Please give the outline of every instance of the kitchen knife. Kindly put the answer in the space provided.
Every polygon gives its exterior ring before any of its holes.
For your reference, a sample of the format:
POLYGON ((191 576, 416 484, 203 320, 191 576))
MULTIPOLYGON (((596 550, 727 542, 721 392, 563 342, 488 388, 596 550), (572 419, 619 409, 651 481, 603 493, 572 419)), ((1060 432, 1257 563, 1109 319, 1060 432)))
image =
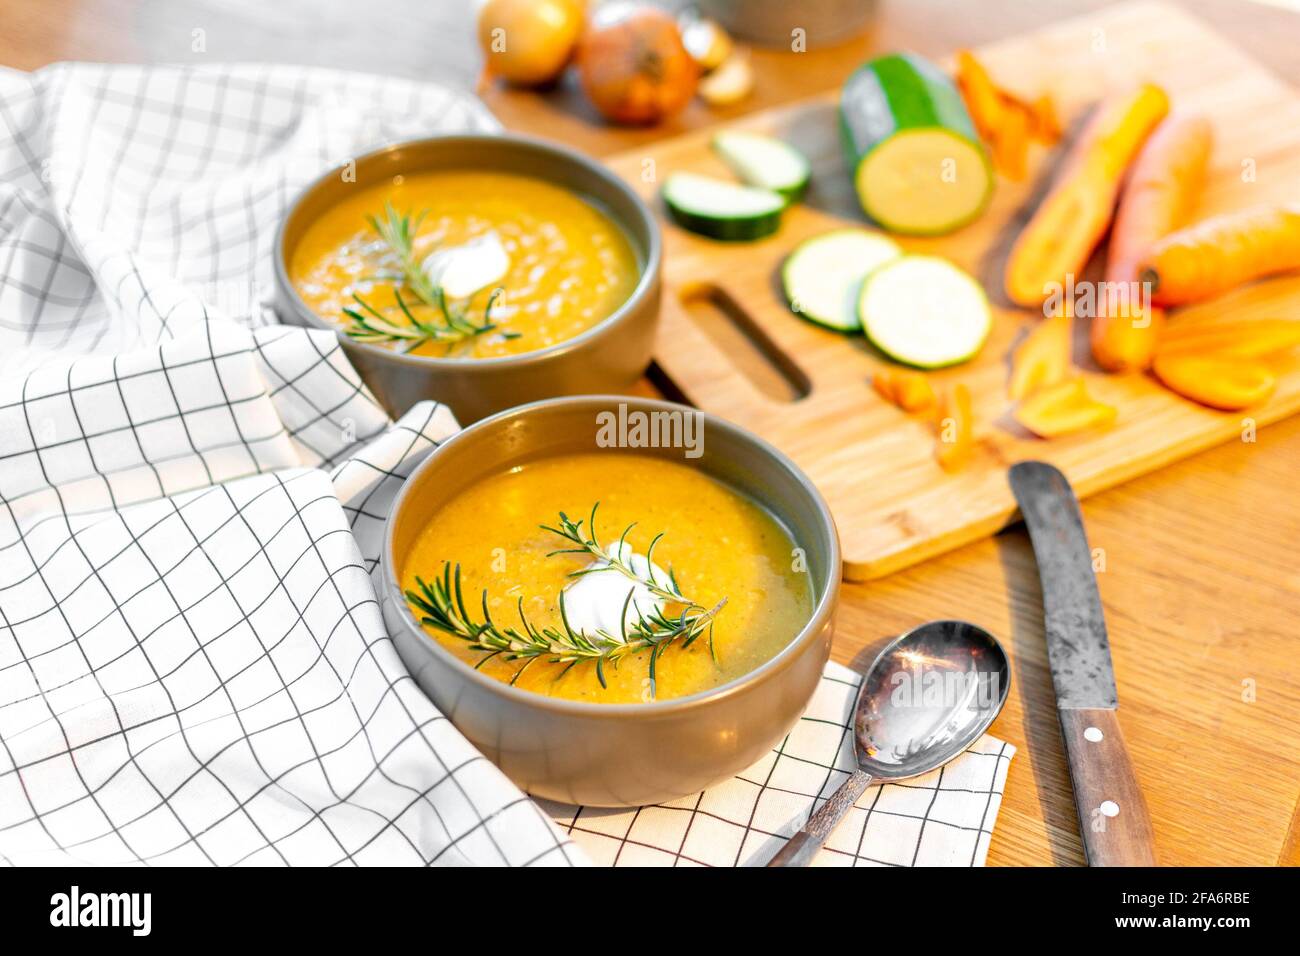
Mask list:
POLYGON ((1107 635, 1089 547, 1076 497, 1063 473, 1043 462, 1021 462, 1010 468, 1010 483, 1030 535, 1041 578, 1048 654, 1082 838, 1090 866, 1155 866, 1154 839, 1147 809, 1124 743, 1117 712, 1118 702, 1107 635))

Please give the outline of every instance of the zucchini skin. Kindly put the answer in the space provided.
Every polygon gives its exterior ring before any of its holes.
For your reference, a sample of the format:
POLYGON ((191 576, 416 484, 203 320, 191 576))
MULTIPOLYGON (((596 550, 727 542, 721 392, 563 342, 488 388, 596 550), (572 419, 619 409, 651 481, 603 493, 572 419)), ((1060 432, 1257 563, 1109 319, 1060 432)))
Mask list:
POLYGON ((807 192, 812 177, 805 177, 799 184, 793 187, 779 188, 772 190, 786 199, 787 205, 792 205, 801 201, 807 192))
POLYGON ((914 54, 900 53, 879 57, 858 68, 846 81, 841 97, 840 110, 841 130, 851 169, 855 170, 867 153, 878 144, 898 132, 908 129, 942 127, 978 145, 979 141, 972 121, 959 92, 949 78, 932 63, 914 54))
POLYGON ((855 325, 842 325, 818 316, 803 309, 794 308, 799 298, 791 280, 791 271, 790 264, 793 254, 782 263, 780 279, 783 293, 792 313, 804 320, 818 327, 846 335, 861 333, 862 329, 861 320, 854 311, 855 325))
MULTIPOLYGON (((888 231, 916 235, 943 235, 969 224, 983 213, 991 197, 993 181, 988 153, 979 137, 960 93, 947 75, 927 59, 911 53, 896 53, 876 58, 859 67, 846 81, 841 93, 839 112, 839 126, 848 169, 856 185, 859 168, 871 152, 897 134, 908 130, 941 129, 969 143, 983 158, 989 182, 984 201, 966 217, 937 229, 921 230, 880 222, 888 231)), ((863 197, 858 195, 863 211, 870 215, 863 197)))
MULTIPOLYGON (((769 189, 785 198, 788 206, 800 201, 806 193, 811 181, 811 165, 803 154, 793 146, 773 137, 768 137, 781 143, 800 156, 804 163, 804 173, 802 179, 793 186, 780 187, 762 186, 758 187, 769 189)), ((741 179, 751 185, 758 185, 748 182, 738 169, 733 166, 720 143, 725 141, 727 133, 721 133, 714 136, 711 142, 711 147, 722 159, 725 164, 741 179)))
POLYGON ((684 229, 717 240, 737 242, 755 240, 774 234, 780 226, 783 209, 778 209, 769 214, 759 216, 739 218, 724 218, 698 215, 675 205, 665 197, 664 203, 672 219, 684 229))
MULTIPOLYGON (((805 239, 795 247, 782 263, 780 276, 783 293, 794 314, 805 320, 822 328, 848 335, 862 332, 862 323, 855 304, 850 322, 842 323, 825 317, 804 308, 794 308, 800 300, 793 274, 795 267, 802 257, 817 255, 818 250, 841 235, 859 233, 865 231, 857 227, 844 227, 805 239)), ((902 256, 902 250, 890 240, 880 235, 879 241, 892 247, 894 258, 902 256)), ((893 260, 885 259, 880 263, 865 270, 866 274, 893 260)))

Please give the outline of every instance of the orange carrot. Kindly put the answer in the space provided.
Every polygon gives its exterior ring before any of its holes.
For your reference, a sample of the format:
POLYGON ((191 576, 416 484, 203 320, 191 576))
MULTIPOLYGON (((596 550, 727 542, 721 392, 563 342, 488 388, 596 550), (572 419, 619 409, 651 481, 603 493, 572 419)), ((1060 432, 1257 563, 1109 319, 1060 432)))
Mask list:
POLYGON ((897 404, 896 396, 894 390, 894 383, 891 377, 885 373, 878 372, 873 375, 871 380, 871 384, 873 388, 882 399, 891 404, 897 404))
POLYGON ((1110 424, 1117 417, 1117 409, 1091 398, 1082 379, 1076 378, 1041 390, 1019 404, 1013 413, 1013 419, 1041 438, 1053 438, 1088 428, 1110 424))
POLYGON ((952 472, 959 470, 969 458, 973 447, 973 414, 970 390, 965 384, 958 383, 944 394, 938 425, 939 432, 936 453, 939 464, 945 471, 952 472))
POLYGON ((1152 299, 1158 305, 1177 305, 1207 299, 1247 282, 1273 274, 1300 269, 1300 204, 1277 206, 1260 206, 1211 218, 1162 238, 1149 251, 1139 266, 1140 278, 1152 283, 1152 299))
POLYGON ((908 412, 923 412, 933 408, 936 402, 936 396, 928 378, 922 372, 906 369, 884 369, 874 375, 872 379, 873 388, 887 401, 908 412))
POLYGON ((1028 103, 997 86, 982 65, 968 50, 958 52, 955 78, 980 137, 989 146, 996 168, 1013 180, 1022 180, 1026 177, 1028 148, 1032 140, 1050 144, 1060 139, 1060 129, 1052 99, 1044 94, 1032 103, 1028 103))
POLYGON ((1156 241, 1187 224, 1204 184, 1213 136, 1211 124, 1205 118, 1175 115, 1162 122, 1143 147, 1124 188, 1111 233, 1105 288, 1119 294, 1101 302, 1091 328, 1092 354, 1101 367, 1110 371, 1146 370, 1151 364, 1165 319, 1162 312, 1151 307, 1138 283, 1137 266, 1156 241))
POLYGON ((994 142, 1002 125, 1009 108, 985 69, 967 49, 957 53, 956 81, 980 136, 985 142, 994 142))
POLYGON ((1187 325, 1170 325, 1161 340, 1157 354, 1192 354, 1223 359, 1262 359, 1300 346, 1300 320, 1276 319, 1261 319, 1187 325))
POLYGON ((1016 304, 1039 307, 1050 293, 1052 284, 1064 284, 1067 274, 1080 274, 1109 224, 1123 175, 1153 128, 1168 112, 1168 98, 1161 88, 1146 83, 1133 92, 1110 98, 1102 102, 1064 161, 1055 184, 1015 242, 1007 263, 1004 281, 1007 294, 1016 304))
POLYGON ((1034 139, 1050 145, 1060 140, 1063 132, 1054 102, 1049 95, 1044 94, 1036 99, 1029 107, 1031 116, 1031 133, 1034 139))
POLYGON ((996 166, 1010 179, 1017 181, 1025 180, 1027 173, 1027 158, 1031 128, 1031 118, 1026 110, 1016 108, 1007 111, 1003 122, 993 143, 993 153, 996 166))
POLYGON ((1154 373, 1168 388, 1198 403, 1222 410, 1239 410, 1261 402, 1268 398, 1276 388, 1276 377, 1268 367, 1259 362, 1208 357, 1185 353, 1158 353, 1153 364, 1154 373))
POLYGON ((1090 332, 1091 351, 1094 359, 1100 367, 1111 372, 1141 371, 1149 368, 1155 354, 1166 320, 1164 310, 1144 303, 1139 299, 1098 306, 1098 313, 1093 319, 1090 332))
POLYGON ((1072 320, 1069 314, 1061 313, 1037 324, 1013 352, 1008 390, 1011 398, 1017 400, 1023 399, 1039 389, 1057 384, 1068 378, 1071 366, 1071 348, 1072 320))

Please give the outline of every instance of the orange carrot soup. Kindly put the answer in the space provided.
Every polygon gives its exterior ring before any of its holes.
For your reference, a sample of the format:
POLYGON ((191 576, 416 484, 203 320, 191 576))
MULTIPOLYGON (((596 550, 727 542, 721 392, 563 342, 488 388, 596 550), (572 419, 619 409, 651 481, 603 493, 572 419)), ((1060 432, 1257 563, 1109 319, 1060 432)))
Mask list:
POLYGON ((432 639, 489 676, 541 694, 595 703, 631 703, 685 696, 717 687, 758 668, 792 641, 812 615, 812 587, 787 530, 751 499, 687 464, 623 452, 578 454, 539 459, 478 482, 439 508, 402 561, 399 577, 410 607, 432 639))
POLYGON ((622 228, 592 202, 560 186, 528 176, 507 173, 448 170, 396 176, 390 181, 360 189, 309 225, 289 264, 290 279, 306 305, 355 339, 419 355, 460 358, 485 358, 530 352, 574 338, 612 314, 627 300, 639 281, 641 264, 622 228))

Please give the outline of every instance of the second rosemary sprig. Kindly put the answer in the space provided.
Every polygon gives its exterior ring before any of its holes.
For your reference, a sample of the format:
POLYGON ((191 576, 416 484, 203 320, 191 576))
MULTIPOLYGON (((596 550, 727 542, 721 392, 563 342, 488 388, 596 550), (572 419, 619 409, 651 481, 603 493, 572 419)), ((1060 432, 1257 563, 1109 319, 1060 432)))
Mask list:
POLYGON ((415 237, 427 211, 412 215, 399 213, 391 202, 386 202, 384 216, 367 215, 366 220, 397 260, 398 272, 394 277, 393 293, 398 314, 386 313, 354 293, 353 298, 357 307, 346 307, 342 310, 351 322, 344 330, 353 340, 370 343, 395 343, 405 345, 404 351, 409 351, 426 342, 455 343, 469 340, 496 330, 505 338, 518 338, 519 334, 502 329, 492 320, 492 312, 505 290, 499 287, 491 293, 485 306, 481 323, 474 321, 466 305, 452 305, 440 283, 435 283, 423 266, 415 251, 415 237), (401 293, 404 285, 424 306, 436 311, 436 318, 422 320, 416 316, 401 293))

